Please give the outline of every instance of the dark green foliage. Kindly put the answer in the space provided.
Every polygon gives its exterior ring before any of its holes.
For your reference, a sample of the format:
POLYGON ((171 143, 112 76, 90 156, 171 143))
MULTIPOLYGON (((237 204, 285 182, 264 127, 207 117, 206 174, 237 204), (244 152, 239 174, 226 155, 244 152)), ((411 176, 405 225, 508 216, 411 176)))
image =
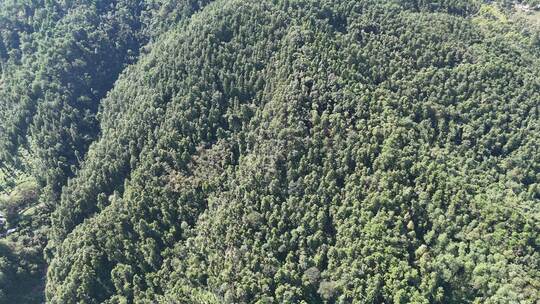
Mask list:
MULTIPOLYGON (((38 59, 40 69, 15 51, 21 46, 3 41, 6 82, 0 93, 17 100, 15 108, 0 113, 21 120, 0 125, 5 144, 3 158, 17 165, 17 145, 29 145, 35 161, 31 168, 40 181, 43 210, 35 225, 42 228, 12 236, 43 245, 47 233, 45 256, 48 265, 45 296, 49 303, 537 303, 540 284, 540 156, 539 152, 540 49, 534 25, 512 18, 504 6, 476 1, 279 0, 275 1, 219 0, 209 4, 205 1, 118 2, 114 5, 77 3, 67 13, 61 9, 50 17, 60 22, 47 35, 23 18, 15 31, 51 37, 27 55, 38 59), (24 95, 19 82, 30 88, 24 95)), ((12 277, 16 254, 0 262, 0 269, 12 277)))
POLYGON ((136 60, 142 47, 161 32, 162 28, 188 16, 210 1, 191 1, 183 0, 160 3, 127 0, 90 2, 78 1, 65 3, 57 2, 12 4, 9 0, 0 11, 7 15, 0 19, 0 24, 5 23, 5 42, 0 44, 0 59, 3 51, 6 55, 2 63, 4 76, 0 83, 0 162, 17 164, 17 148, 21 145, 29 146, 35 159, 33 172, 40 182, 50 188, 53 195, 49 200, 55 200, 65 182, 75 173, 89 146, 99 133, 97 114, 101 100, 112 87, 120 72, 129 64, 136 60))
MULTIPOLYGON (((1 232, 3 236, 8 228, 18 230, 11 247, 26 246, 35 252, 27 256, 17 250, 14 256, 40 269, 21 289, 13 288, 3 295, 14 302, 24 301, 15 294, 20 292, 22 297, 29 289, 36 290, 42 295, 33 300, 39 302, 43 297, 43 271, 46 267, 43 262, 42 251, 46 242, 43 234, 48 230, 50 212, 54 210, 60 195, 61 189, 68 179, 74 175, 85 156, 88 146, 99 135, 98 116, 101 100, 112 87, 120 72, 129 64, 136 60, 143 46, 163 32, 165 27, 170 26, 189 16, 206 5, 209 1, 182 1, 158 3, 126 0, 89 2, 85 1, 15 1, 7 0, 0 3, 0 191, 9 193, 20 174, 32 175, 38 180, 41 192, 39 208, 29 215, 23 214, 26 208, 35 208, 30 204, 11 195, 1 201, 8 223, 1 232), (31 245, 27 242, 28 238, 34 240, 31 245), (165 5, 168 14, 162 14, 165 5)), ((11 281, 28 276, 15 273, 6 280, 11 281)))

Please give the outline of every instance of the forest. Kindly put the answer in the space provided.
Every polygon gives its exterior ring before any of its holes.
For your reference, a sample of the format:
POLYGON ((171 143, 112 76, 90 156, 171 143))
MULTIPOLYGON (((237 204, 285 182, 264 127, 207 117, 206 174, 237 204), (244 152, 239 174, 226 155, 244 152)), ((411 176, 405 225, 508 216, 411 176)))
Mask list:
POLYGON ((25 303, 143 304, 292 303, 540 303, 540 0, 0 0, 0 304, 25 303))

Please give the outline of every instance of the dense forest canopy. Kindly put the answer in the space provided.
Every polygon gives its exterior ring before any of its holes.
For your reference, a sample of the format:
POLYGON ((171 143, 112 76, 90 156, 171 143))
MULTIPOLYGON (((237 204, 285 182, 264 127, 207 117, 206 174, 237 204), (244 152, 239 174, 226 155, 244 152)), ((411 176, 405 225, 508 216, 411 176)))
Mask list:
POLYGON ((540 7, 539 1, 421 0, 176 0, 112 1, 0 0, 0 303, 539 303, 540 299, 540 7))

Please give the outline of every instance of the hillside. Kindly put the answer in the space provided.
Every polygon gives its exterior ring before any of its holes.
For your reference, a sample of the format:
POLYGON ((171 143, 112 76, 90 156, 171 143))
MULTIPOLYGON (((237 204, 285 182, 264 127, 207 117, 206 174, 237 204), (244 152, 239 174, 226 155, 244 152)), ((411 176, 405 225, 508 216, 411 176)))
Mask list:
POLYGON ((18 229, 0 240, 0 303, 366 303, 536 303, 540 301, 540 31, 533 14, 527 14, 504 2, 465 1, 289 0, 263 1, 229 0, 97 1, 4 2, 0 3, 0 163, 3 192, 0 208, 11 211, 6 228, 18 229))

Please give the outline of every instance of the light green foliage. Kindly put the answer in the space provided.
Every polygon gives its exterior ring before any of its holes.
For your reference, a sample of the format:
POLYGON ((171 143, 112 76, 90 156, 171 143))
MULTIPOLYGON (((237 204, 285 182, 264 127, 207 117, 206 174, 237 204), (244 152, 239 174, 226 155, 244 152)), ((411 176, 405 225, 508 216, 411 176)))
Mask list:
POLYGON ((39 194, 39 189, 37 184, 32 180, 27 180, 19 183, 8 195, 4 194, 5 195, 0 196, 0 210, 5 214, 8 226, 14 226, 18 220, 20 213, 36 204, 39 194))

